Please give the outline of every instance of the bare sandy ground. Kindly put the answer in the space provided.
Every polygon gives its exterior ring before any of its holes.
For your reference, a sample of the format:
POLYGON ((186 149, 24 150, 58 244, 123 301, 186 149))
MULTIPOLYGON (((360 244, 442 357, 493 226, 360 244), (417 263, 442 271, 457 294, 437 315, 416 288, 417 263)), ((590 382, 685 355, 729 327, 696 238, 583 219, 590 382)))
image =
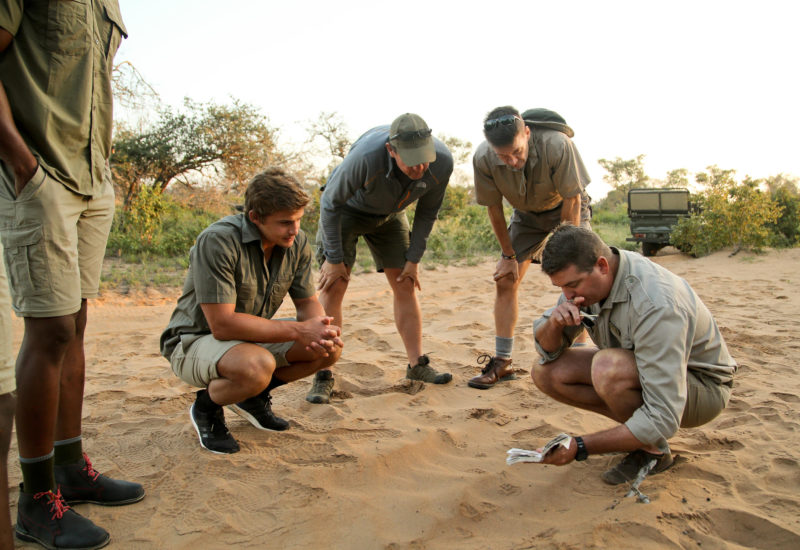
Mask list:
MULTIPOLYGON (((261 432, 228 411, 229 427, 243 447, 237 455, 219 456, 201 449, 187 415, 194 391, 175 378, 158 352, 158 338, 170 315, 177 294, 152 291, 134 296, 106 295, 92 303, 86 345, 88 363, 84 423, 85 446, 99 470, 143 482, 149 494, 141 503, 115 509, 81 504, 77 509, 111 531, 112 547, 187 549, 228 548, 442 549, 613 548, 800 548, 800 374, 798 368, 800 321, 800 249, 758 255, 721 253, 695 260, 666 249, 654 260, 690 281, 717 318, 739 368, 730 406, 719 418, 701 429, 679 431, 671 445, 682 459, 671 470, 647 479, 641 488, 652 500, 646 505, 624 497, 627 488, 606 486, 598 476, 618 457, 601 455, 562 468, 529 464, 505 465, 505 451, 511 447, 536 448, 561 431, 580 434, 611 426, 609 420, 553 402, 535 389, 527 373, 538 357, 532 344, 531 321, 557 299, 557 291, 534 265, 523 286, 515 358, 519 379, 483 392, 469 388, 465 382, 478 372, 476 357, 493 349, 493 261, 470 267, 440 267, 423 271, 424 347, 437 367, 454 372, 454 381, 445 387, 404 382, 405 357, 392 320, 390 291, 382 273, 354 276, 345 304, 346 349, 336 371, 336 390, 331 405, 312 405, 303 400, 311 381, 302 381, 274 391, 274 410, 292 422, 287 433, 261 432)), ((12 458, 10 488, 14 516, 19 470, 12 458)), ((16 320, 16 344, 23 328, 16 320)))

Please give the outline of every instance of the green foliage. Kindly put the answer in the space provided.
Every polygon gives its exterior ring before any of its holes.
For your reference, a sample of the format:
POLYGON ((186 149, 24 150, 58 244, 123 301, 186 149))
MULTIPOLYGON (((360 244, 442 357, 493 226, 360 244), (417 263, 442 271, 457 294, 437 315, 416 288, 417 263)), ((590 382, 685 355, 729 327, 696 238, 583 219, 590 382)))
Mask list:
POLYGON ((788 178, 780 174, 766 179, 765 183, 773 199, 781 209, 781 216, 776 222, 768 225, 772 234, 771 245, 777 247, 790 247, 800 245, 800 195, 797 178, 788 178))
POLYGON ((679 169, 675 169, 668 172, 666 180, 663 184, 663 187, 668 188, 687 188, 689 183, 688 176, 688 170, 684 168, 679 169))
POLYGON ((220 217, 220 213, 198 208, 193 208, 177 202, 168 196, 161 195, 151 188, 143 188, 128 210, 120 209, 116 211, 107 246, 107 254, 134 260, 144 257, 157 256, 169 257, 186 255, 200 232, 220 217))
POLYGON ((474 205, 474 201, 472 195, 471 190, 463 186, 449 185, 446 190, 442 205, 438 214, 440 219, 457 216, 470 205, 474 205))
POLYGON ((599 235, 603 241, 609 245, 620 249, 637 251, 640 245, 636 242, 629 241, 625 240, 630 236, 630 230, 628 224, 597 222, 593 217, 592 224, 593 231, 599 235))
POLYGON ((630 222, 627 212, 627 202, 615 204, 608 201, 600 201, 597 206, 592 206, 592 223, 612 224, 623 225, 627 228, 630 222))
POLYGON ((757 252, 771 243, 770 225, 777 221, 781 213, 781 208, 769 194, 759 189, 760 181, 747 178, 739 184, 734 180, 735 170, 722 170, 715 166, 710 166, 707 173, 698 173, 695 179, 706 187, 697 199, 699 211, 680 221, 673 231, 670 242, 680 249, 695 256, 701 256, 732 245, 736 250, 746 248, 757 252))
POLYGON ((457 216, 455 213, 442 217, 436 222, 429 238, 425 258, 437 262, 448 262, 457 260, 483 258, 499 254, 499 248, 488 218, 485 207, 474 204, 468 204, 459 210, 457 216))
POLYGON ((441 133, 436 137, 447 146, 453 157, 455 165, 463 164, 469 160, 472 150, 472 143, 468 141, 442 133, 441 133))

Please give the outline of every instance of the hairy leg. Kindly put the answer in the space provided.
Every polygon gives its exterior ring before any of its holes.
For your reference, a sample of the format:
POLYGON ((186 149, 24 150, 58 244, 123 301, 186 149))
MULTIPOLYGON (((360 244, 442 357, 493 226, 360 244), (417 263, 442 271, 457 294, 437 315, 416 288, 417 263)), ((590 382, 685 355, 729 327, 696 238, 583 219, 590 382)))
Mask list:
POLYGON ((508 276, 496 280, 496 295, 494 309, 494 314, 496 330, 496 336, 507 338, 513 337, 515 328, 518 318, 518 289, 531 263, 529 259, 518 264, 518 270, 519 276, 515 282, 508 276))
POLYGON ((422 314, 413 281, 406 279, 401 282, 397 282, 397 278, 401 273, 403 269, 395 268, 385 268, 385 274, 393 292, 393 300, 394 318, 397 329, 405 346, 409 365, 416 365, 419 358, 422 354, 422 314))

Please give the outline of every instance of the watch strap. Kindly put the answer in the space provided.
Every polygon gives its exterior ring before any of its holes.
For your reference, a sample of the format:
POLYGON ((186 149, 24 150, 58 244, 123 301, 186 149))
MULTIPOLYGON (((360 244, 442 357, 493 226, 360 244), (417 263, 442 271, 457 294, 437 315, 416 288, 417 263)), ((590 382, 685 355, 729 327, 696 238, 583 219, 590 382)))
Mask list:
POLYGON ((588 452, 585 445, 583 438, 577 435, 574 439, 575 439, 577 447, 575 458, 576 461, 585 461, 588 457, 588 452))

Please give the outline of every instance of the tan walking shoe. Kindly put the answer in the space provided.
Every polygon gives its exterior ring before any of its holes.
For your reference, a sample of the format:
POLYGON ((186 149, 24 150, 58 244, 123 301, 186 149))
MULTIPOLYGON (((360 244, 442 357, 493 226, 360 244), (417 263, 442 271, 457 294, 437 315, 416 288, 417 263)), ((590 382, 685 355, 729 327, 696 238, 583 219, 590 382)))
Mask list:
POLYGON ((492 387, 499 381, 505 381, 517 379, 512 364, 512 359, 506 359, 490 356, 487 354, 482 354, 477 360, 479 364, 487 363, 482 369, 481 375, 471 378, 468 382, 468 386, 479 389, 488 389, 492 387))

